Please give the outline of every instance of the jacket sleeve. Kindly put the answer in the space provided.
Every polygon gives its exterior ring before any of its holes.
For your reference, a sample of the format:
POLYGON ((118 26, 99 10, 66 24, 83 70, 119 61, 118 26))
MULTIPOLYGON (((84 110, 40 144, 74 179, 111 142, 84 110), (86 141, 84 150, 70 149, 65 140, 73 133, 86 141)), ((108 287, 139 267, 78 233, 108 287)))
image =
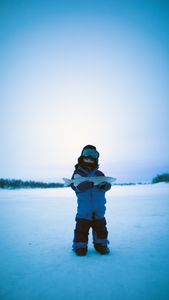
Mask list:
MULTIPOLYGON (((93 182, 87 181, 87 179, 86 177, 86 181, 85 181, 81 183, 77 186, 75 186, 72 182, 71 187, 74 191, 78 193, 79 192, 83 192, 93 187, 93 182)), ((79 173, 75 172, 74 172, 71 179, 74 179, 74 175, 79 173)))
MULTIPOLYGON (((72 185, 70 185, 72 189, 76 192, 77 192, 77 188, 75 187, 73 183, 70 184, 72 185)), ((71 178, 72 179, 74 179, 75 172, 74 172, 71 178)))

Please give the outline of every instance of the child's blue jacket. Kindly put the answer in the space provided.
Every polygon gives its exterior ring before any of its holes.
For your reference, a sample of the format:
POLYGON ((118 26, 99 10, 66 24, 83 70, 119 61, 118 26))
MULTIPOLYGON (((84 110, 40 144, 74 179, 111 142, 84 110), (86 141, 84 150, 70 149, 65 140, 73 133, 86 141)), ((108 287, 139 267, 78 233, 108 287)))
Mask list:
POLYGON ((75 175, 75 174, 79 174, 81 176, 86 177, 86 181, 82 183, 80 183, 76 188, 73 183, 71 186, 74 191, 75 191, 77 198, 78 207, 77 208, 77 212, 76 219, 81 218, 91 220, 96 219, 100 219, 104 218, 105 213, 106 209, 105 205, 106 203, 105 193, 111 188, 111 184, 107 183, 104 184, 99 186, 94 186, 92 182, 87 181, 87 177, 98 176, 104 176, 104 174, 97 168, 91 172, 90 172, 83 168, 79 165, 77 165, 72 177, 73 180, 75 175))

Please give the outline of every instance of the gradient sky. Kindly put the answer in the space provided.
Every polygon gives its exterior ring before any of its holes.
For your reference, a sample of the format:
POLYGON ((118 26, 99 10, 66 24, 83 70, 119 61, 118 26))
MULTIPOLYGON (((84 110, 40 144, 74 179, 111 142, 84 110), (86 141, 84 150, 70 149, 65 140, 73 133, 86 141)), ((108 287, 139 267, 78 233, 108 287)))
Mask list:
POLYGON ((23 0, 0 1, 1 86, 0 91, 1 108, 0 113, 1 145, 0 150, 0 177, 17 178, 31 178, 54 179, 58 177, 71 176, 75 164, 83 146, 90 143, 96 145, 100 154, 100 168, 108 175, 117 177, 118 181, 143 180, 149 180, 158 173, 169 171, 169 120, 168 116, 169 106, 169 5, 168 1, 156 0, 129 1, 125 0, 111 1, 87 0, 83 1, 23 0))

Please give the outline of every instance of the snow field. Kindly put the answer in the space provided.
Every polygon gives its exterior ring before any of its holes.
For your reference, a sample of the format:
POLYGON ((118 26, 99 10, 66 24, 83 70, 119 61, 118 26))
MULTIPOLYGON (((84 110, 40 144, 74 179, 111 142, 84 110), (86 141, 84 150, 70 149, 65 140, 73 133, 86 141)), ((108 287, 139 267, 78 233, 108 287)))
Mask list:
POLYGON ((111 191, 107 192, 107 208, 106 215, 111 254, 104 256, 99 255, 93 248, 90 231, 88 256, 84 257, 76 257, 71 248, 75 223, 76 205, 76 198, 74 192, 68 188, 63 189, 31 190, 0 190, 0 300, 55 300, 66 300, 70 299, 81 300, 169 300, 169 233, 169 184, 157 184, 155 185, 119 186, 113 186, 111 191))

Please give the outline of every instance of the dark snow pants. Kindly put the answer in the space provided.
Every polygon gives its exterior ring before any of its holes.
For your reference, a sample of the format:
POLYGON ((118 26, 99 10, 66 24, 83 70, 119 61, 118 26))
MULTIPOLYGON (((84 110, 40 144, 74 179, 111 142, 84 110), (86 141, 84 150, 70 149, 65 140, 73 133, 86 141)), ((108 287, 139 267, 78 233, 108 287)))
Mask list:
POLYGON ((108 232, 106 226, 106 220, 105 218, 99 219, 90 220, 77 218, 76 221, 76 226, 74 232, 73 248, 74 250, 78 248, 83 248, 87 247, 88 241, 89 229, 92 228, 93 239, 93 243, 95 244, 98 243, 106 245, 109 243, 107 239, 108 235, 108 232))

